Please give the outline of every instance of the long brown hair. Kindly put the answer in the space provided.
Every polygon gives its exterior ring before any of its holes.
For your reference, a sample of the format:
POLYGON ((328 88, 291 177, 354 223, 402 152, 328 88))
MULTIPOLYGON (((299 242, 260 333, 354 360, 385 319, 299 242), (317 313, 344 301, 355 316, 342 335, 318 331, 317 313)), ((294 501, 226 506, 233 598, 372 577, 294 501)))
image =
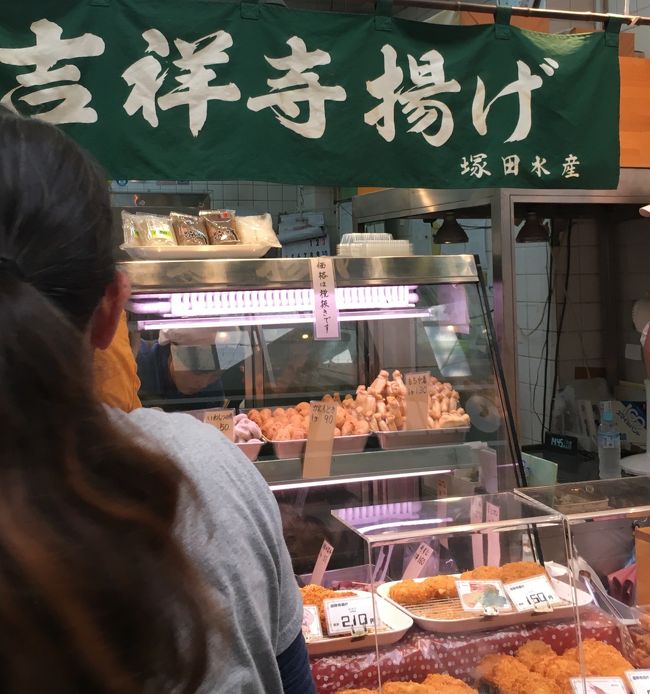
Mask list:
POLYGON ((203 582, 174 535, 180 500, 191 487, 179 468, 164 455, 137 444, 114 426, 103 407, 94 400, 90 375, 90 351, 84 335, 98 303, 115 276, 111 244, 111 214, 107 185, 93 161, 59 130, 47 124, 6 113, 0 114, 0 690, 4 694, 190 694, 198 689, 208 669, 207 641, 209 629, 203 582))

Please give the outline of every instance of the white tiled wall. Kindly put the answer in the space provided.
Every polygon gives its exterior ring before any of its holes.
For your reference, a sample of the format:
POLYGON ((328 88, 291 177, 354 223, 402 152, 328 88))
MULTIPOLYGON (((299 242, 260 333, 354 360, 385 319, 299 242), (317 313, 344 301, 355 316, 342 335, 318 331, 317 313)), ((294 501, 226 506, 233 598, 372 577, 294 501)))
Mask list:
MULTIPOLYGON (((210 194, 212 206, 216 208, 236 209, 241 213, 271 213, 276 223, 279 214, 299 210, 300 190, 298 186, 275 184, 263 182, 243 181, 195 181, 189 182, 129 181, 125 187, 112 182, 111 189, 115 192, 142 192, 195 193, 206 192, 210 194)), ((317 209, 305 206, 305 210, 317 209)), ((310 196, 306 193, 305 200, 310 196)))

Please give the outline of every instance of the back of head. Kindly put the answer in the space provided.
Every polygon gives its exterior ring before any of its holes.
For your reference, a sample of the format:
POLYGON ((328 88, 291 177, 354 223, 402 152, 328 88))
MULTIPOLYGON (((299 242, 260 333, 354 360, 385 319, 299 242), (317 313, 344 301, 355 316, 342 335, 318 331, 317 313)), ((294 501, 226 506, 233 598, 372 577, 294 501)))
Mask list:
POLYGON ((106 412, 93 398, 89 364, 91 353, 88 335, 91 319, 116 274, 112 258, 108 188, 93 161, 59 130, 44 123, 0 113, 0 690, 5 694, 126 694, 196 692, 207 668, 206 646, 208 626, 200 578, 173 536, 180 497, 188 483, 172 461, 134 443, 112 425, 106 412))

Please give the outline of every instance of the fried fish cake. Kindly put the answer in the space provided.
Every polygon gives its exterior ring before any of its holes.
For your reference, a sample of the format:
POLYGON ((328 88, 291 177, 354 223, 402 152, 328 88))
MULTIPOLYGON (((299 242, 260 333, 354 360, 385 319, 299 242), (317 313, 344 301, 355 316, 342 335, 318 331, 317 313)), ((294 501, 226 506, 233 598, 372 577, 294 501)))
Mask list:
POLYGON ((520 646, 516 653, 516 658, 520 661, 527 667, 531 669, 533 665, 541 659, 557 655, 554 650, 547 644, 540 640, 535 640, 524 643, 522 646, 520 646))

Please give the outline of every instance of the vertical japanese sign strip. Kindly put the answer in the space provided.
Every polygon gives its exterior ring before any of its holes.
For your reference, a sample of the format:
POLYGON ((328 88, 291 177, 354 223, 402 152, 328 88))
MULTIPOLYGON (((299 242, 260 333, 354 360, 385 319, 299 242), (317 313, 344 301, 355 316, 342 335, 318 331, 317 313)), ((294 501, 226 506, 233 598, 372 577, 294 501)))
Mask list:
POLYGON ((591 34, 567 35, 537 34, 501 24, 466 27, 433 25, 381 17, 391 31, 378 31, 374 16, 299 11, 263 4, 247 15, 237 3, 210 3, 194 0, 157 7, 135 0, 112 0, 108 8, 81 3, 36 0, 16 6, 5 2, 0 8, 0 104, 60 125, 96 156, 113 178, 164 179, 261 180, 319 185, 425 187, 611 188, 618 180, 619 77, 616 26, 591 34))
POLYGON ((332 257, 320 257, 310 259, 314 305, 314 340, 340 340, 340 330, 336 300, 336 291, 335 274, 332 257))

